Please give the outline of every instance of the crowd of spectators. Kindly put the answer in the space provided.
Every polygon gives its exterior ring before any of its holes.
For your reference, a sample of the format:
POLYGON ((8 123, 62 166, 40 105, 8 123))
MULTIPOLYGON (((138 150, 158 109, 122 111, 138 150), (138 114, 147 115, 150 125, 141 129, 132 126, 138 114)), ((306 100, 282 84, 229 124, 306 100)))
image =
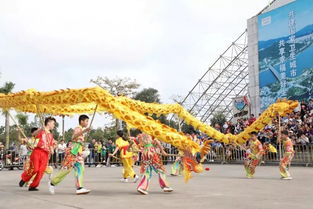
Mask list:
MULTIPOLYGON (((304 145, 313 144, 313 99, 308 102, 302 102, 299 107, 289 114, 284 117, 274 119, 272 123, 267 125, 263 130, 259 131, 258 136, 259 140, 263 143, 269 143, 273 145, 277 144, 278 128, 288 130, 289 134, 289 138, 293 141, 294 145, 304 145)), ((85 149, 89 150, 90 153, 86 160, 86 164, 89 166, 103 167, 101 166, 110 166, 119 163, 115 160, 110 158, 109 154, 114 152, 115 148, 114 139, 109 139, 97 140, 93 139, 91 142, 86 144, 85 149)), ((229 133, 234 134, 238 134, 253 123, 257 119, 252 113, 249 118, 241 118, 236 121, 227 121, 223 124, 214 124, 215 129, 225 134, 229 133)), ((60 140, 57 145, 53 154, 50 159, 50 164, 54 164, 56 168, 61 163, 64 158, 69 141, 67 144, 64 140, 60 140)), ((231 156, 234 149, 238 149, 235 144, 225 145, 217 140, 212 143, 212 152, 216 154, 219 150, 223 150, 226 156, 231 156)), ((16 144, 12 143, 10 149, 12 153, 19 153, 19 156, 26 157, 27 153, 27 148, 23 144, 18 147, 16 144)), ((195 141, 200 144, 209 137, 201 133, 193 132, 187 134, 195 141)), ((167 144, 163 144, 168 153, 173 153, 177 152, 176 148, 167 144)), ((0 152, 3 152, 4 148, 3 144, 0 141, 0 152)), ((173 160, 172 157, 164 160, 173 160)))

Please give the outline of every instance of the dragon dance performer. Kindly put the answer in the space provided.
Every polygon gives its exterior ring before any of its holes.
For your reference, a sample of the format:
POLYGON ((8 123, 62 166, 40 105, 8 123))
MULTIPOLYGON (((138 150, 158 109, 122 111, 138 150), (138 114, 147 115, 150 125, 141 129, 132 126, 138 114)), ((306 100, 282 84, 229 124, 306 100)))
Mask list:
POLYGON ((134 162, 133 157, 133 152, 130 151, 130 144, 124 134, 122 130, 117 131, 118 138, 115 143, 116 143, 116 148, 115 150, 110 156, 114 157, 119 150, 120 152, 120 158, 122 162, 123 166, 123 177, 121 180, 121 181, 126 183, 128 182, 128 178, 133 178, 133 182, 135 183, 137 182, 139 178, 136 174, 133 169, 134 162))
POLYGON ((140 145, 143 148, 142 153, 142 158, 141 167, 140 171, 142 175, 142 178, 137 188, 138 192, 144 195, 147 195, 148 193, 149 184, 152 176, 153 171, 157 173, 159 177, 159 183, 161 188, 165 192, 172 192, 173 190, 169 185, 166 180, 165 168, 162 162, 162 159, 160 155, 157 151, 158 148, 160 152, 160 153, 164 155, 167 155, 159 141, 146 134, 142 134, 138 137, 140 145))
POLYGON ((44 124, 45 127, 39 131, 36 137, 39 141, 38 142, 34 148, 30 157, 30 166, 28 170, 25 170, 21 176, 21 181, 20 181, 18 186, 23 187, 25 183, 29 181, 35 176, 35 177, 33 181, 30 185, 28 190, 31 191, 38 191, 38 187, 45 171, 47 167, 50 153, 51 154, 53 154, 55 141, 51 132, 54 129, 56 121, 55 118, 49 117, 45 119, 44 124))
POLYGON ((249 141, 249 146, 247 156, 245 160, 244 161, 244 166, 246 173, 247 178, 253 178, 253 176, 255 172, 256 167, 258 166, 261 160, 264 153, 264 150, 261 142, 258 140, 256 131, 251 133, 252 136, 250 140, 249 141))
POLYGON ((178 155, 175 161, 171 167, 171 175, 174 176, 178 176, 182 175, 183 171, 183 161, 182 163, 183 152, 181 151, 179 151, 178 155))
POLYGON ((139 143, 137 139, 135 138, 137 137, 130 137, 130 141, 129 150, 130 151, 133 153, 133 164, 137 164, 135 163, 139 161, 139 146, 138 148, 139 143))
POLYGON ((277 153, 277 149, 269 142, 265 142, 263 145, 264 152, 265 154, 264 155, 268 154, 269 153, 277 153))
POLYGON ((91 191, 84 188, 83 179, 84 181, 84 157, 83 146, 84 141, 85 141, 84 137, 84 133, 90 132, 90 128, 87 128, 89 123, 89 117, 86 115, 79 115, 79 126, 75 128, 73 133, 71 147, 70 145, 66 151, 64 161, 63 159, 61 170, 53 177, 49 186, 49 192, 54 195, 55 191, 55 186, 62 182, 65 177, 74 169, 75 170, 76 190, 76 194, 79 195, 83 194, 87 194, 91 191))
MULTIPOLYGON (((179 176, 183 174, 184 170, 184 164, 189 164, 190 161, 185 156, 184 152, 180 150, 179 149, 178 155, 174 155, 176 156, 176 159, 171 168, 171 175, 174 176, 179 176)), ((190 138, 190 140, 196 141, 199 145, 202 145, 206 147, 205 151, 206 153, 202 159, 199 158, 201 158, 201 154, 196 156, 198 157, 196 157, 199 162, 203 162, 206 158, 206 156, 205 156, 211 149, 211 143, 215 142, 213 141, 215 140, 209 139, 203 140, 203 141, 197 138, 198 137, 194 135, 193 138, 191 135, 187 134, 185 135, 190 138)), ((208 169, 209 171, 209 168, 206 168, 206 170, 208 169)))
MULTIPOLYGON (((36 138, 36 136, 38 133, 39 129, 35 127, 31 129, 31 138, 27 139, 22 139, 22 141, 26 143, 28 151, 27 156, 24 163, 24 172, 26 172, 30 171, 30 157, 32 153, 32 152, 37 145, 39 141, 40 140, 36 138)), ((45 173, 48 174, 49 178, 50 181, 51 177, 53 170, 52 166, 47 166, 45 173)), ((28 186, 32 182, 35 177, 34 175, 31 180, 25 184, 26 185, 28 186)))
POLYGON ((283 143, 284 150, 284 154, 280 162, 279 168, 281 177, 284 180, 291 180, 292 178, 289 172, 289 166, 291 162, 293 157, 294 157, 294 153, 293 144, 291 140, 288 136, 288 131, 284 130, 281 134, 281 139, 283 143))

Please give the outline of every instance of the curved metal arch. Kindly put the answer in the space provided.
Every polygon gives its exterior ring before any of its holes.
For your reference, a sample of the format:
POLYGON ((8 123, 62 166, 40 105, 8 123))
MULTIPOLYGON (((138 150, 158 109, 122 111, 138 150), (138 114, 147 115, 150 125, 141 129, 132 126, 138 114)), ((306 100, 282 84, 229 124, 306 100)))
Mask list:
MULTIPOLYGON (((231 101, 225 100, 229 95, 233 94, 238 95, 234 91, 239 87, 244 86, 234 82, 239 80, 243 77, 247 77, 248 73, 247 66, 248 66, 247 49, 247 31, 245 30, 219 57, 213 64, 198 81, 181 103, 185 108, 195 116, 201 119, 205 118, 207 115, 211 115, 209 111, 211 108, 206 107, 213 107, 213 110, 215 104, 221 105, 221 108, 228 106, 231 101), (223 104, 223 101, 219 101, 223 97, 226 103, 223 104), (233 89, 229 88, 234 84, 233 89), (222 95, 225 93, 226 91, 226 95, 222 95)), ((231 115, 228 112, 227 115, 231 115)), ((237 92, 241 90, 240 88, 237 92)))
MULTIPOLYGON (((219 57, 209 68, 197 82, 180 103, 182 105, 191 113, 195 116, 199 118, 202 122, 206 122, 213 114, 217 109, 221 109, 229 119, 232 117, 231 111, 232 99, 235 97, 248 94, 248 62, 247 53, 248 55, 247 46, 247 28, 219 57)), ((256 15, 258 15, 262 13, 278 0, 273 0, 263 9, 256 15)))

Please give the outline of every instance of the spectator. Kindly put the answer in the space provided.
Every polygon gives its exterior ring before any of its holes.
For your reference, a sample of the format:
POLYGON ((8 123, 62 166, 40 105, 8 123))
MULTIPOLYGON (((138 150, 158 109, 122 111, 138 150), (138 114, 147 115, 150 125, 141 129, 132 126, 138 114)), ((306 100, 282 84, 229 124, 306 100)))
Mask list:
POLYGON ((102 149, 102 145, 100 141, 97 141, 94 146, 95 152, 95 161, 96 159, 95 163, 96 167, 101 167, 102 160, 101 159, 102 149))
POLYGON ((61 140, 59 144, 58 145, 58 150, 57 148, 58 152, 58 160, 60 166, 61 164, 61 163, 63 160, 65 156, 65 151, 67 147, 64 140, 61 140))
POLYGON ((222 132, 220 125, 216 123, 214 126, 215 129, 221 132, 222 132))
POLYGON ((108 155, 111 154, 114 152, 113 142, 114 141, 110 138, 105 146, 106 148, 106 159, 105 157, 106 162, 106 166, 108 167, 112 166, 110 165, 111 159, 112 158, 108 155))
POLYGON ((107 148, 106 147, 104 144, 105 143, 101 141, 102 147, 101 152, 101 156, 102 164, 105 165, 106 161, 107 148))
POLYGON ((302 134, 299 139, 299 141, 301 145, 305 145, 309 143, 309 141, 308 137, 304 134, 302 134))
POLYGON ((19 154, 20 156, 22 161, 24 162, 26 159, 28 155, 28 151, 27 146, 25 142, 24 142, 20 145, 19 154))
POLYGON ((95 148, 96 140, 94 139, 92 139, 92 141, 88 146, 89 151, 90 149, 90 154, 87 159, 87 162, 89 168, 95 161, 95 148))
POLYGON ((256 119, 254 115, 255 114, 251 114, 249 119, 248 122, 250 126, 254 121, 256 121, 256 119))

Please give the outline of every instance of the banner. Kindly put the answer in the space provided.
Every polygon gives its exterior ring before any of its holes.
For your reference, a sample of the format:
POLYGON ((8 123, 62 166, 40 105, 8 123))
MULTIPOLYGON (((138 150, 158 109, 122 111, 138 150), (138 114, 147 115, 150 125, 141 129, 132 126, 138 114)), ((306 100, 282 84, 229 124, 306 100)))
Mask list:
POLYGON ((298 0, 284 6, 258 16, 258 35, 259 39, 258 43, 259 57, 259 81, 260 93, 261 111, 265 110, 269 105, 274 103, 279 98, 286 98, 292 100, 306 101, 313 98, 313 9, 313 0, 298 0))
POLYGON ((243 118, 248 118, 249 116, 249 107, 250 103, 249 100, 247 96, 242 96, 234 98, 233 99, 233 109, 232 107, 233 115, 233 120, 234 122, 238 120, 236 119, 243 118))

